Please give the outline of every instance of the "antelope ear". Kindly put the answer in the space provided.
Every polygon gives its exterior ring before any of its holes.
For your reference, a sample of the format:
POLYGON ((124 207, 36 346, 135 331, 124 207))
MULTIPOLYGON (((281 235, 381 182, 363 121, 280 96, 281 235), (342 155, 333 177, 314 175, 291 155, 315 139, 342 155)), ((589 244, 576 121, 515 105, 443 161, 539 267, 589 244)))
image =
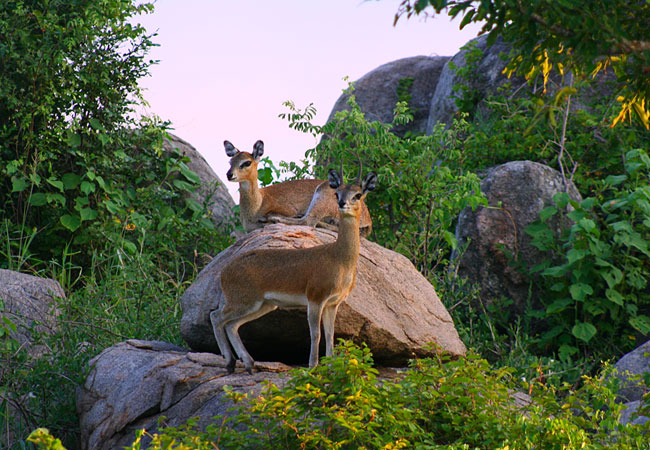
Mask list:
POLYGON ((343 184, 343 181, 341 175, 338 171, 334 169, 330 169, 328 172, 328 178, 329 184, 331 188, 336 189, 343 184))
POLYGON ((369 172, 363 181, 361 185, 362 188, 362 192, 365 194, 370 191, 374 190, 376 187, 377 181, 377 177, 376 173, 373 172, 369 172))
POLYGON ((258 140, 254 145, 254 149, 253 154, 252 154, 255 160, 259 160, 264 153, 264 144, 262 140, 258 140))
POLYGON ((224 142, 225 151, 228 157, 233 157, 236 153, 237 155, 238 151, 233 145, 230 141, 226 140, 224 142))

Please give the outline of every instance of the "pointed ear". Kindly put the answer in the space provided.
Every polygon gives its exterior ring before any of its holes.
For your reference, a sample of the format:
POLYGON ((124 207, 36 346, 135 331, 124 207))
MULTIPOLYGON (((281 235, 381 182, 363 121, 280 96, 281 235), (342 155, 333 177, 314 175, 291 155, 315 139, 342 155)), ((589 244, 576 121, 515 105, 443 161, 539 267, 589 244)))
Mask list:
POLYGON ((336 189, 343 184, 343 181, 341 175, 338 171, 334 169, 330 169, 328 172, 328 178, 329 184, 331 188, 336 189))
POLYGON ((236 153, 237 155, 238 151, 233 145, 230 141, 226 140, 224 142, 225 151, 228 157, 233 157, 236 153))
POLYGON ((374 190, 376 187, 377 179, 377 175, 373 172, 369 172, 363 181, 361 185, 362 191, 365 194, 370 191, 374 190))
POLYGON ((254 149, 253 154, 252 154, 255 160, 259 160, 264 153, 264 144, 262 140, 258 140, 254 145, 254 149))

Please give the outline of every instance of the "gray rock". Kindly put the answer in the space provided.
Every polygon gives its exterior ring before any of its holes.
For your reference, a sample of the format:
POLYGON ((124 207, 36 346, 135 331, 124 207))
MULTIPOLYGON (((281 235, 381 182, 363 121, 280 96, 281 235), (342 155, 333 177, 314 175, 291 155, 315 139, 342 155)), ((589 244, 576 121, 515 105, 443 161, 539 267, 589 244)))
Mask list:
MULTIPOLYGON (((490 48, 487 44, 487 36, 483 35, 472 40, 447 62, 441 72, 430 106, 430 110, 426 126, 426 133, 431 134, 434 126, 439 122, 450 126, 458 109, 454 100, 459 94, 453 89, 460 84, 465 84, 472 90, 476 91, 481 99, 492 93, 496 92, 497 88, 510 81, 503 72, 507 61, 505 57, 510 51, 510 46, 501 39, 497 39, 490 48), (474 47, 480 50, 483 54, 476 63, 476 74, 469 84, 456 74, 458 70, 466 67, 468 56, 474 47)), ((517 85, 524 83, 523 79, 515 77, 512 81, 517 85)))
POLYGON ((17 328, 16 332, 10 333, 11 338, 16 339, 22 347, 28 350, 33 356, 37 356, 42 350, 38 347, 33 347, 32 329, 38 333, 53 334, 58 328, 57 319, 59 315, 56 298, 66 298, 63 290, 57 281, 12 271, 0 269, 0 297, 3 301, 4 307, 0 312, 0 317, 7 317, 17 328))
MULTIPOLYGON (((461 212, 456 229, 456 237, 460 246, 471 241, 459 262, 459 275, 468 278, 471 283, 479 283, 481 290, 481 298, 487 300, 508 297, 514 300, 513 309, 519 313, 524 312, 529 292, 529 280, 514 267, 509 264, 510 260, 509 255, 518 255, 518 262, 529 268, 543 261, 546 255, 531 245, 531 238, 523 229, 538 219, 540 211, 546 207, 553 205, 552 199, 555 194, 564 190, 561 174, 550 167, 532 161, 514 161, 491 168, 481 183, 481 189, 488 201, 488 207, 480 207, 473 211, 469 208, 461 212)), ((569 221, 561 221, 556 215, 550 225, 557 232, 569 225, 569 221)), ((581 200, 581 196, 571 182, 568 187, 568 195, 575 200, 581 200)))
POLYGON ((230 194, 222 181, 215 173, 203 157, 191 144, 172 134, 169 134, 169 139, 165 138, 163 142, 163 150, 171 154, 174 148, 178 149, 183 155, 187 156, 190 160, 187 164, 188 168, 198 175, 202 183, 192 195, 193 199, 202 204, 207 202, 212 221, 217 226, 229 225, 234 223, 236 219, 233 213, 234 202, 230 194))
MULTIPOLYGON (((464 355, 465 348, 457 333, 450 316, 431 285, 404 256, 362 238, 356 286, 338 311, 335 330, 337 338, 351 339, 357 343, 365 342, 373 353, 375 360, 381 364, 398 366, 415 356, 429 356, 433 353, 426 344, 434 343, 454 355, 464 355)), ((221 298, 219 274, 223 267, 237 255, 258 248, 288 248, 309 247, 335 241, 336 233, 325 229, 275 224, 252 232, 215 257, 211 263, 203 269, 181 298, 182 311, 181 334, 190 347, 196 350, 218 352, 209 318, 209 312, 217 307, 217 300, 221 298)), ((240 334, 244 343, 254 359, 306 363, 310 344, 306 312, 277 310, 241 327, 240 334)))
MULTIPOLYGON (((542 79, 537 79, 529 84, 523 76, 514 75, 509 77, 503 72, 509 60, 511 45, 498 36, 492 46, 487 46, 487 35, 482 35, 470 41, 446 63, 440 74, 430 106, 430 111, 426 126, 426 134, 431 134, 435 125, 439 123, 450 125, 459 109, 454 100, 461 94, 454 89, 459 85, 465 85, 476 96, 475 100, 477 103, 475 112, 485 112, 489 107, 483 100, 496 93, 506 84, 510 84, 508 96, 539 92, 544 88, 542 79), (483 54, 471 63, 475 70, 469 80, 458 75, 456 71, 467 67, 469 57, 474 47, 483 54)), ((578 94, 573 96, 571 106, 572 111, 579 109, 589 110, 592 100, 610 96, 618 89, 615 84, 616 76, 612 70, 599 73, 594 84, 581 90, 578 94)), ((560 75, 552 71, 546 86, 547 95, 552 95, 563 85, 560 75)))
MULTIPOLYGON (((442 68, 450 57, 436 56, 417 56, 401 59, 385 64, 371 71, 355 82, 354 94, 357 102, 368 120, 386 123, 391 123, 393 119, 394 109, 398 99, 398 88, 400 80, 409 78, 413 80, 409 93, 411 97, 409 105, 413 111, 414 119, 411 123, 403 126, 398 126, 394 131, 402 137, 407 130, 423 134, 426 128, 430 105, 442 68)), ((336 102, 330 115, 328 121, 332 120, 336 112, 347 109, 348 95, 342 94, 336 102)))
POLYGON ((634 425, 641 425, 646 423, 650 418, 643 416, 639 416, 632 420, 632 415, 637 412, 641 405, 641 401, 637 400, 632 402, 625 403, 626 408, 622 411, 620 421, 621 424, 626 424, 630 423, 634 425))
POLYGON ((631 352, 623 356, 615 365, 617 372, 617 377, 621 379, 623 387, 618 394, 621 401, 628 402, 639 401, 646 392, 648 392, 648 388, 643 386, 638 383, 632 381, 630 378, 634 376, 643 376, 644 373, 650 373, 650 341, 648 341, 631 352))
MULTIPOLYGON (((158 421, 163 415, 165 425, 176 426, 183 424, 190 418, 197 417, 199 430, 214 422, 214 416, 230 416, 228 409, 235 405, 224 395, 223 386, 230 386, 236 392, 259 393, 263 386, 262 382, 268 380, 281 387, 283 383, 282 374, 288 367, 278 363, 258 363, 258 373, 251 376, 240 368, 233 375, 226 375, 224 358, 208 353, 192 353, 183 348, 160 342, 130 340, 108 348, 90 361, 91 370, 83 386, 78 389, 76 403, 80 418, 81 448, 87 450, 105 450, 122 448, 134 442, 136 430, 146 429, 148 433, 155 433, 158 428, 158 421)), ((143 448, 148 444, 144 439, 143 448)))

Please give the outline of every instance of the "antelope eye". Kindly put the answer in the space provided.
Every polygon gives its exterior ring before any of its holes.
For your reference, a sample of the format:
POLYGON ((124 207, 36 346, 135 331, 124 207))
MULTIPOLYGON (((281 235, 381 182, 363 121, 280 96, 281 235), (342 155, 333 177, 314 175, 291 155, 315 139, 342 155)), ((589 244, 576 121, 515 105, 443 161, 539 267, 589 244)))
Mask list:
POLYGON ((250 166, 251 165, 251 161, 247 161, 243 162, 240 166, 240 169, 242 169, 250 166))
POLYGON ((357 193, 354 197, 355 200, 360 200, 362 196, 362 194, 361 193, 357 193))

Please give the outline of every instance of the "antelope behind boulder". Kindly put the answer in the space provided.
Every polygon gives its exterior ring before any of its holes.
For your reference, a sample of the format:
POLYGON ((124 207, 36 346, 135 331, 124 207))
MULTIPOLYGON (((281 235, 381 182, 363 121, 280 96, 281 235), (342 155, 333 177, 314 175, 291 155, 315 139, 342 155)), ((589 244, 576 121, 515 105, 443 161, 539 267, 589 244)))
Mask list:
MULTIPOLYGON (((255 143, 253 153, 239 151, 227 139, 224 143, 226 153, 230 158, 230 168, 227 173, 228 181, 239 183, 240 203, 240 215, 242 223, 247 232, 263 227, 265 223, 269 221, 295 225, 320 226, 330 228, 329 222, 339 223, 339 214, 335 193, 328 181, 311 179, 286 181, 260 188, 258 184, 257 171, 259 161, 264 153, 264 144, 260 139, 255 143)), ((367 236, 372 231, 372 222, 366 206, 363 202, 360 220, 361 236, 367 236)))

